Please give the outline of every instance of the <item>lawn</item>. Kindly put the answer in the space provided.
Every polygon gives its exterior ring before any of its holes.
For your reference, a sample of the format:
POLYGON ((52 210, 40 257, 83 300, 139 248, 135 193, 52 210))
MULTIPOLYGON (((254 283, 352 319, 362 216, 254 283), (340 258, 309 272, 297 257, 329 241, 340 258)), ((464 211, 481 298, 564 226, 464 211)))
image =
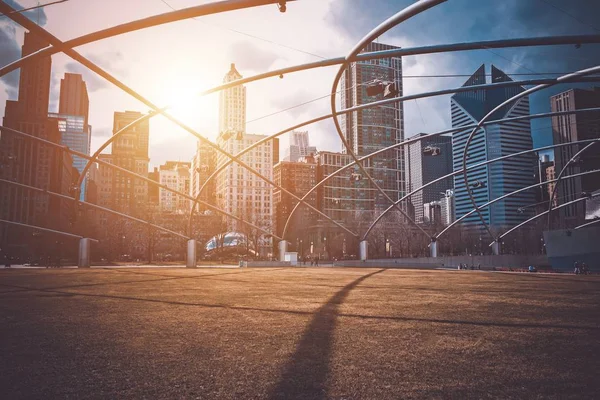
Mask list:
POLYGON ((245 269, 124 268, 118 269, 0 269, 0 396, 7 399, 30 398, 342 398, 379 399, 424 398, 599 398, 600 390, 600 276, 353 268, 313 268, 245 269))

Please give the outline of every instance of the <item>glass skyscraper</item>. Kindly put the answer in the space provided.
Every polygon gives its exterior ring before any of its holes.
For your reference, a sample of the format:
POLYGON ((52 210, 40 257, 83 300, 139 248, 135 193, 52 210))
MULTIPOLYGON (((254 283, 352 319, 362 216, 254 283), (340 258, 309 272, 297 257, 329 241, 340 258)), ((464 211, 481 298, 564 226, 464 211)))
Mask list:
MULTIPOLYGON (((478 182, 482 183, 478 188, 471 187, 477 204, 480 205, 526 186, 534 184, 534 174, 536 163, 536 156, 532 154, 511 158, 469 171, 468 175, 470 184, 478 182)), ((469 156, 467 166, 517 152, 532 149, 531 129, 529 119, 514 122, 488 125, 477 131, 469 147, 469 156)), ((489 112, 504 101, 525 90, 521 85, 508 87, 479 90, 454 94, 451 99, 451 115, 453 128, 477 123, 489 112)), ((502 200, 482 210, 486 222, 494 227, 502 227, 515 225, 532 216, 533 208, 522 208, 535 203, 535 190, 528 190, 502 200)), ((458 219, 473 209, 462 174, 454 177, 456 216, 458 219)), ((529 98, 525 97, 516 102, 504 107, 493 114, 489 120, 529 115, 529 98)), ((453 158, 453 171, 462 170, 462 159, 466 141, 472 130, 467 129, 453 134, 452 138, 453 158)), ((463 86, 486 84, 485 66, 482 65, 467 81, 463 86)), ((491 81, 494 83, 512 81, 510 77, 493 65, 491 65, 491 81)), ((474 213, 462 221, 468 225, 479 224, 479 216, 474 213)))
MULTIPOLYGON (((404 140, 403 109, 402 103, 394 103, 389 105, 366 109, 340 116, 342 131, 353 152, 361 157, 404 140)), ((387 82, 394 82, 398 91, 398 96, 402 96, 402 60, 398 56, 352 63, 344 73, 341 83, 341 107, 347 108, 376 101, 382 99, 382 95, 368 96, 366 92, 367 84, 376 80, 387 82)), ((404 155, 402 149, 394 149, 372 158, 363 164, 368 172, 394 202, 405 191, 404 172, 404 155)), ((380 211, 385 209, 391 204, 365 178, 350 183, 356 190, 354 203, 356 211, 380 211)), ((362 52, 370 52, 396 49, 397 47, 380 43, 370 43, 362 52)))
MULTIPOLYGON (((85 125, 85 116, 71 115, 53 113, 49 113, 49 118, 57 120, 61 138, 61 144, 66 146, 73 150, 89 155, 90 154, 91 134, 91 127, 85 125)), ((82 172, 87 162, 87 160, 73 154, 73 165, 80 174, 82 172)), ((87 186, 87 176, 83 182, 82 189, 80 195, 80 200, 84 202, 87 186)))

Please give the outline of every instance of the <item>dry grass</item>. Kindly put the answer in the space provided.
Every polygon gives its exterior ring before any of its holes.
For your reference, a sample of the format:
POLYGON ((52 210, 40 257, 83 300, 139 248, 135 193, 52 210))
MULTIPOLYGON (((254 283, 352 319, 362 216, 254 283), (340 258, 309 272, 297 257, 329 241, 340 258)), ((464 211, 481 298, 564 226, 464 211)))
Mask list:
POLYGON ((361 398, 368 399, 433 398, 599 398, 600 357, 600 276, 513 274, 458 271, 354 269, 173 269, 0 270, 0 394, 2 398, 361 398))

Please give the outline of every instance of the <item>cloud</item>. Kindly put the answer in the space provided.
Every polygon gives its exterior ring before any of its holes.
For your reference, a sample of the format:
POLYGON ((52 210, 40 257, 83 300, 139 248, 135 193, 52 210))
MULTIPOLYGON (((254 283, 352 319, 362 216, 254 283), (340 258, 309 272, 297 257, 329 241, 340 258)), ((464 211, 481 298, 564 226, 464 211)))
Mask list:
MULTIPOLYGON (((108 51, 98 55, 93 55, 85 56, 92 62, 104 69, 112 75, 127 76, 127 71, 123 66, 124 57, 120 51, 108 51)), ((110 83, 100 76, 86 67, 79 63, 74 61, 71 61, 66 63, 64 67, 67 72, 81 74, 87 86, 88 92, 93 92, 110 87, 110 83)))
MULTIPOLYGON (((0 65, 6 65, 20 58, 21 50, 16 38, 16 30, 14 26, 10 25, 3 25, 0 30, 0 65)), ((0 78, 0 79, 6 86, 5 90, 11 98, 15 98, 18 92, 19 72, 20 71, 16 70, 0 78)))
MULTIPOLYGON (((39 8, 32 10, 20 13, 25 16, 32 21, 42 26, 46 25, 47 21, 47 17, 44 8, 39 8)), ((13 0, 4 0, 5 3, 11 7, 16 10, 20 10, 26 8, 30 8, 24 6, 13 0)))
POLYGON ((230 46, 228 53, 228 57, 242 70, 249 70, 257 72, 263 72, 268 70, 274 62, 280 58, 280 56, 274 52, 264 50, 247 41, 239 41, 230 46))

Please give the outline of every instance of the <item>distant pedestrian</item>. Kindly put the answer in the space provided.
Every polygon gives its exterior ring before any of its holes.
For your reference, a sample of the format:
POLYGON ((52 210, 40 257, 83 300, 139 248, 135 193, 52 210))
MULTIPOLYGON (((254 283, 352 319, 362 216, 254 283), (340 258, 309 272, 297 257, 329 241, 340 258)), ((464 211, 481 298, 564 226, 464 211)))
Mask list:
POLYGON ((574 272, 575 274, 579 274, 580 273, 579 264, 577 261, 574 264, 574 272))
POLYGON ((319 256, 317 256, 315 260, 316 264, 316 266, 319 266, 319 256))

